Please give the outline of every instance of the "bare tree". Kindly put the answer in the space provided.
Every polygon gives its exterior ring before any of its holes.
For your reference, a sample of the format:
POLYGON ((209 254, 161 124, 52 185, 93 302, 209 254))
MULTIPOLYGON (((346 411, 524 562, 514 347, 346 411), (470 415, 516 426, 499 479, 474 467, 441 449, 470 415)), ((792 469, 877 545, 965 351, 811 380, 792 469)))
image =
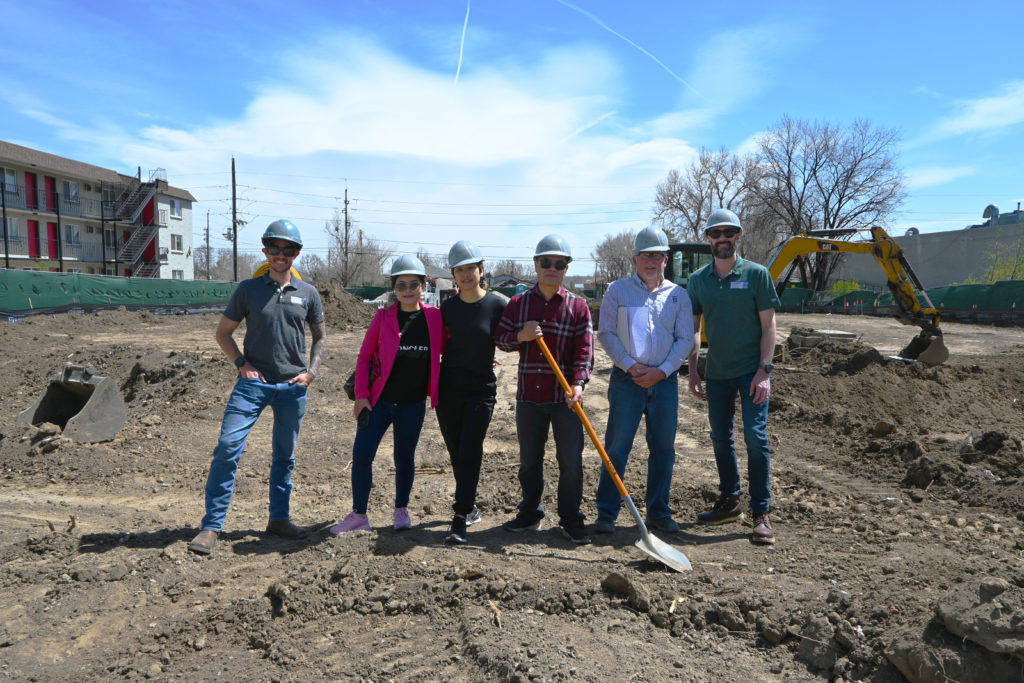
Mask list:
POLYGON ((507 259, 496 262, 489 272, 492 277, 505 276, 509 276, 521 280, 532 280, 535 274, 530 264, 517 261, 513 259, 507 259))
POLYGON ((610 282, 630 275, 633 271, 632 256, 632 250, 635 234, 628 230, 615 235, 607 235, 603 241, 598 244, 591 256, 595 262, 595 276, 598 281, 610 282))
POLYGON ((320 256, 316 254, 304 254, 299 257, 299 262, 293 265, 301 274, 304 280, 311 282, 326 282, 330 280, 330 269, 326 261, 320 256))
MULTIPOLYGON (((750 188, 768 216, 786 228, 788 234, 795 235, 819 230, 840 231, 859 231, 875 225, 885 225, 889 217, 898 210, 905 196, 903 176, 897 165, 897 145, 900 135, 893 129, 873 128, 869 122, 860 120, 845 128, 827 123, 810 123, 786 117, 760 138, 758 157, 760 175, 757 183, 750 188)), ((824 290, 838 262, 834 254, 816 254, 798 260, 795 264, 805 285, 817 291, 824 290)))
POLYGON ((420 246, 416 254, 417 258, 426 266, 431 266, 445 270, 447 270, 447 259, 431 253, 425 247, 420 246))
POLYGON ((393 250, 367 235, 360 229, 354 229, 349 219, 347 222, 342 212, 335 210, 333 217, 325 222, 325 228, 330 238, 324 278, 337 281, 344 287, 349 287, 379 283, 382 279, 383 264, 391 257, 393 250))
POLYGON ((742 157, 722 149, 715 152, 701 147, 697 158, 681 172, 674 169, 669 171, 665 181, 659 184, 656 191, 654 219, 673 241, 703 241, 703 223, 713 210, 720 207, 729 208, 742 217, 745 206, 750 198, 749 188, 758 181, 759 174, 756 159, 752 156, 742 157))

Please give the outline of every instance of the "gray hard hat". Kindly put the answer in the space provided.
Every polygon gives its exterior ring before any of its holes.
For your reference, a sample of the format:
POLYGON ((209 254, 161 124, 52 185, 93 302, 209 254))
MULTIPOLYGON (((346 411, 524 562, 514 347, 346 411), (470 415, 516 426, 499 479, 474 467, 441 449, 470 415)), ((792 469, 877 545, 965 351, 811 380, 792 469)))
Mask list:
POLYGON ((706 222, 705 229, 705 233, 716 227, 730 226, 742 229, 742 226, 738 217, 735 213, 728 209, 724 208, 718 208, 713 211, 706 222))
POLYGON ((668 239, 664 231, 652 226, 649 226, 640 231, 634 239, 633 252, 635 254, 643 252, 664 252, 669 251, 669 246, 668 239))
POLYGON ((469 264, 482 262, 484 259, 482 252, 475 244, 467 240, 460 240, 453 245, 450 250, 448 256, 448 261, 449 269, 454 269, 460 266, 469 264))
POLYGON ((273 239, 281 239, 289 241, 301 247, 302 241, 299 229, 290 220, 284 219, 278 219, 270 224, 265 231, 262 237, 262 241, 265 246, 273 239))
POLYGON ((567 241, 561 236, 557 234, 549 234, 540 240, 537 245, 535 251, 534 258, 546 255, 561 255, 571 260, 571 250, 567 241))
POLYGON ((425 268, 421 260, 412 255, 402 255, 395 259, 391 266, 390 277, 409 274, 422 276, 426 276, 425 268))

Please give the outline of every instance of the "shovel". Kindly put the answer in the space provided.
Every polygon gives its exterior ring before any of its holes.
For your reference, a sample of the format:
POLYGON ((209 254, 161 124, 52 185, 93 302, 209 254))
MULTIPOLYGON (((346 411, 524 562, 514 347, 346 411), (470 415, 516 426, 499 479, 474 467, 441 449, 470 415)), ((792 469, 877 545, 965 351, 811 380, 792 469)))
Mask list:
MULTIPOLYGON (((638 548, 655 559, 680 572, 692 570, 692 565, 683 553, 650 533, 610 460, 600 440, 586 415, 580 403, 575 403, 573 408, 599 453, 604 465, 620 494, 625 501, 640 529, 641 537, 635 544, 638 548)), ((537 342, 548 363, 557 377, 563 389, 568 393, 572 391, 565 377, 543 339, 537 338, 537 342)))

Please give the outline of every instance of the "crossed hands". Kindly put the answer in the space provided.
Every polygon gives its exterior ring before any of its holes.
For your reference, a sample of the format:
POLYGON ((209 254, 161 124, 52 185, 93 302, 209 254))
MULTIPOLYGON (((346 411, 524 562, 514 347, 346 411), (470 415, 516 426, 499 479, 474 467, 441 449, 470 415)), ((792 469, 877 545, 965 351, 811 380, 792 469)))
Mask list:
POLYGON ((636 363, 627 370, 632 377, 635 384, 643 388, 649 388, 655 385, 666 377, 665 373, 658 368, 645 365, 640 363, 636 363))

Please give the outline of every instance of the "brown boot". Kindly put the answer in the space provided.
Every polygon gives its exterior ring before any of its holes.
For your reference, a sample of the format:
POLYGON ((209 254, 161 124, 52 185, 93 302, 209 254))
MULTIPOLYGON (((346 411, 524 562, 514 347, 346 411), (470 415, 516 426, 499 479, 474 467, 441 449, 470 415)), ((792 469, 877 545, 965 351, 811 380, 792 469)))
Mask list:
POLYGON ((266 532, 278 536, 295 539, 307 537, 309 533, 307 529, 298 526, 287 520, 273 520, 268 522, 266 532))
POLYGON ((217 541, 219 532, 211 530, 203 530, 192 540, 187 549, 198 554, 209 555, 212 551, 217 541))
POLYGON ((742 508, 740 504, 737 496, 721 494, 711 510, 705 511, 697 515, 697 524, 716 525, 741 520, 743 516, 742 508))
POLYGON ((761 514, 756 514, 754 520, 754 526, 751 538, 751 541, 756 544, 761 544, 770 545, 775 543, 775 535, 768 512, 761 514))

